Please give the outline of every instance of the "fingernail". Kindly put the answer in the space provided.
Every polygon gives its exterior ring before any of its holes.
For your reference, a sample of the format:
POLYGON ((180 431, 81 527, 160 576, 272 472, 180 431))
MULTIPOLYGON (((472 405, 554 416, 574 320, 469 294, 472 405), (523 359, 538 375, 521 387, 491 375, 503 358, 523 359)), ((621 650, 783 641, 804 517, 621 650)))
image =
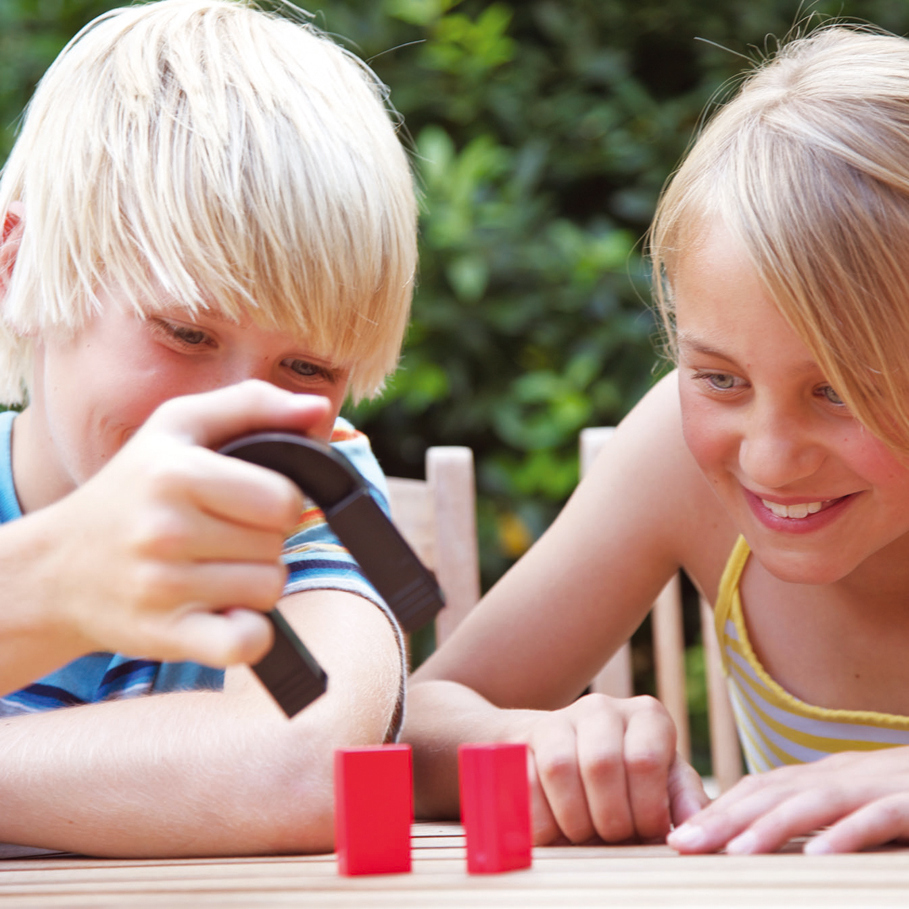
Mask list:
POLYGON ((833 851, 828 840, 823 837, 818 837, 808 841, 803 848, 803 853, 809 855, 831 855, 833 851))
POLYGON ((673 830, 666 839, 670 846, 688 849, 698 849, 705 843, 705 832, 702 827, 694 824, 685 823, 673 830))
POLYGON ((757 847, 757 839, 751 831, 747 831, 729 842, 726 847, 727 854, 734 854, 743 855, 750 854, 756 851, 757 847))

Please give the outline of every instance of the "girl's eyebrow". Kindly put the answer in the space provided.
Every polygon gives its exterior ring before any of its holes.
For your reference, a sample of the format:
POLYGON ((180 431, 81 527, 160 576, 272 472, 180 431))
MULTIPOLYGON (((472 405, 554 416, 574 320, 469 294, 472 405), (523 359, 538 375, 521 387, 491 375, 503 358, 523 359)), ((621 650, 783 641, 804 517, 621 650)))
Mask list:
MULTIPOLYGON (((681 329, 677 334, 677 346, 680 351, 683 347, 686 352, 722 359, 732 363, 736 362, 735 357, 713 345, 708 341, 681 329)), ((806 358, 805 360, 793 365, 792 369, 793 373, 802 373, 807 374, 821 371, 817 362, 810 358, 806 358)))
POLYGON ((685 348, 693 352, 711 356, 728 358, 728 354, 717 348, 706 341, 690 333, 680 329, 677 333, 677 345, 685 348))

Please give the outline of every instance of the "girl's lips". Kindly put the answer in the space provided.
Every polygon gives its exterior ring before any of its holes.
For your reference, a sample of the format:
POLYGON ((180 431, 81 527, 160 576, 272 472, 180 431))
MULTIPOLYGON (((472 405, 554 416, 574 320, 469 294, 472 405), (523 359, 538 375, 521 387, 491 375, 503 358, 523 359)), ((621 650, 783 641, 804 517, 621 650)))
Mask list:
POLYGON ((790 533, 806 533, 815 531, 833 521, 855 496, 852 494, 832 499, 795 503, 787 505, 767 500, 745 489, 746 500, 758 520, 768 528, 778 531, 790 533))

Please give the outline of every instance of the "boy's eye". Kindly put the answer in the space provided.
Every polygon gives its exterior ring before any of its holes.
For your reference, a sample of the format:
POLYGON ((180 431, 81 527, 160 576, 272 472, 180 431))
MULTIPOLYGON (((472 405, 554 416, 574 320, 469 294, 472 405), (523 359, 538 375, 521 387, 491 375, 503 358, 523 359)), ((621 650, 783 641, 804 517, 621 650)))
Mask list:
POLYGON ((303 377, 310 378, 331 377, 330 371, 323 367, 306 360, 294 360, 287 361, 287 365, 297 374, 303 377))
POLYGON ((189 324, 162 319, 151 319, 150 325, 165 336, 171 338, 184 345, 191 347, 201 346, 209 340, 209 335, 204 330, 189 324))
POLYGON ((181 325, 171 325, 171 330, 174 336, 184 343, 195 346, 203 343, 206 339, 206 333, 199 329, 181 325))

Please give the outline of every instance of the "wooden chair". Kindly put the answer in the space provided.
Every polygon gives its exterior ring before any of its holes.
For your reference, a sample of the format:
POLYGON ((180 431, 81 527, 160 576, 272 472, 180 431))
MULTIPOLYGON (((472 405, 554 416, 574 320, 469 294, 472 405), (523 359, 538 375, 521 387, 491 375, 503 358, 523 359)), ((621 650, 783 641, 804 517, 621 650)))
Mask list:
POLYGON ((442 644, 480 599, 479 552, 476 521, 475 476, 472 450, 468 447, 438 446, 427 449, 425 464, 425 480, 388 477, 392 519, 425 565, 434 572, 445 597, 446 605, 436 618, 435 632, 436 646, 442 644))
MULTIPOLYGON (((667 584, 654 603, 651 618, 657 696, 670 714, 678 730, 678 750, 689 761, 691 756, 690 733, 687 699, 682 593, 681 577, 677 575, 667 584)), ((721 793, 731 787, 743 774, 741 754, 734 718, 722 670, 711 607, 700 597, 699 613, 705 661, 711 761, 715 786, 721 793)), ((630 645, 625 644, 593 679, 591 690, 619 697, 634 695, 630 645)), ((611 427, 596 427, 582 430, 580 437, 580 468, 582 477, 615 430, 611 427)))

